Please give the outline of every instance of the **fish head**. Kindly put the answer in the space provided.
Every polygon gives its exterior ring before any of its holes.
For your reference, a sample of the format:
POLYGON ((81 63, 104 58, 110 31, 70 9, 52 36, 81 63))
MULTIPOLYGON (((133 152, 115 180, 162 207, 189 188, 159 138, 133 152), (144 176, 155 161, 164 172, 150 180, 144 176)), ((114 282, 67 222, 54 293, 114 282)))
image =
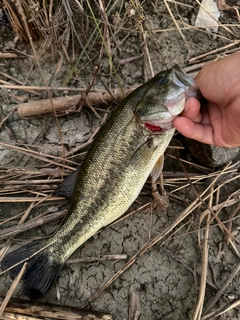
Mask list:
POLYGON ((173 120, 183 111, 186 100, 191 96, 198 97, 199 91, 196 86, 194 79, 186 74, 177 64, 172 69, 160 72, 153 78, 142 86, 146 86, 144 93, 141 98, 135 106, 135 110, 134 111, 138 121, 146 130, 156 134, 161 134, 173 128, 173 120))

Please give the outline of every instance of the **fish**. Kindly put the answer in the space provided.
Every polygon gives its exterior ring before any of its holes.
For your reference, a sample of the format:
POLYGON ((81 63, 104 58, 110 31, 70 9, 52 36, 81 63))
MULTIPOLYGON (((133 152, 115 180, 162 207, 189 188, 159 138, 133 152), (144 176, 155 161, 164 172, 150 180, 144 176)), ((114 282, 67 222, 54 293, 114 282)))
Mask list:
POLYGON ((176 64, 172 69, 159 72, 156 76, 136 89, 129 95, 124 100, 115 110, 100 130, 73 180, 69 179, 74 187, 71 198, 69 211, 64 223, 56 233, 50 238, 45 246, 39 241, 34 241, 9 253, 2 259, 1 265, 2 271, 11 268, 8 273, 15 278, 26 260, 27 266, 22 278, 23 293, 33 301, 44 296, 56 280, 65 262, 73 253, 78 248, 99 230, 114 221, 125 213, 138 196, 150 173, 155 180, 160 174, 162 169, 163 155, 173 136, 175 131, 173 120, 183 111, 186 100, 192 96, 197 96, 198 92, 194 79, 189 76, 176 64))

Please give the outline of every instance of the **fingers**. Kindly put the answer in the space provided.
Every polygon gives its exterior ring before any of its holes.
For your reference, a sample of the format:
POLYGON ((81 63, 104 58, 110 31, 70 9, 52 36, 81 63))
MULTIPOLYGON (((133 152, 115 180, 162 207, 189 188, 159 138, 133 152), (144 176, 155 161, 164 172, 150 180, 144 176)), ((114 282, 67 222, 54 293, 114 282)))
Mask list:
POLYGON ((184 110, 181 115, 181 116, 185 117, 195 122, 200 123, 202 120, 202 116, 200 112, 200 103, 197 99, 193 98, 189 98, 186 103, 185 106, 184 110))
POLYGON ((198 141, 204 143, 210 144, 214 144, 214 131, 211 123, 209 114, 209 110, 203 107, 200 112, 201 105, 199 101, 194 98, 189 98, 186 103, 184 110, 180 116, 174 120, 174 125, 177 130, 183 135, 187 137, 198 141))
POLYGON ((179 117, 175 119, 173 124, 178 131, 183 135, 187 137, 198 141, 203 143, 227 147, 235 146, 235 140, 238 140, 238 146, 240 140, 232 137, 230 139, 226 138, 231 134, 232 130, 237 136, 237 129, 231 130, 235 126, 237 128, 236 124, 233 119, 231 122, 232 128, 226 125, 227 116, 223 114, 223 113, 220 107, 214 103, 207 102, 207 109, 204 113, 204 108, 199 111, 199 104, 193 99, 189 99, 186 104, 185 110, 179 117), (230 145, 228 142, 229 140, 231 143, 230 145))
POLYGON ((214 144, 213 137, 213 130, 212 126, 208 125, 205 125, 194 122, 188 118, 180 116, 180 117, 176 118, 173 123, 176 129, 183 135, 187 137, 198 141, 203 143, 210 144, 214 144))
POLYGON ((240 145, 239 141, 240 141, 238 136, 238 138, 234 137, 229 139, 230 143, 226 142, 229 140, 223 138, 221 133, 216 133, 211 125, 201 124, 196 123, 189 119, 185 117, 180 116, 174 120, 174 127, 183 135, 191 139, 207 144, 220 146, 227 147, 236 147, 240 145))
POLYGON ((195 79, 196 85, 200 90, 205 99, 220 105, 227 106, 232 100, 236 98, 236 95, 239 96, 239 87, 240 75, 239 71, 240 65, 240 53, 238 52, 227 57, 208 64, 203 67, 198 74, 195 79))

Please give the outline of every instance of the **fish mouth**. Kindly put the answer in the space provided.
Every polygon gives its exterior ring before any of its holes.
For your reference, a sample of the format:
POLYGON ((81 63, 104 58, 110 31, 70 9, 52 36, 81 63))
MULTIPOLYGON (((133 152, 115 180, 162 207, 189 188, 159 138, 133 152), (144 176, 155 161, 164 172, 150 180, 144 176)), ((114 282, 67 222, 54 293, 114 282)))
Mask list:
MULTIPOLYGON (((177 117, 184 109, 185 103, 187 99, 191 96, 198 97, 198 93, 199 91, 193 78, 189 76, 176 64, 167 74, 168 82, 162 85, 157 92, 156 96, 147 97, 141 100, 141 103, 136 106, 135 111, 141 124, 146 130, 151 132, 155 134, 161 134, 165 132, 174 128, 173 122, 177 117)), ((161 77, 156 80, 162 79, 161 77)))
POLYGON ((196 88, 196 85, 194 79, 186 74, 178 65, 174 65, 172 69, 173 75, 173 82, 178 86, 184 88, 188 87, 192 87, 196 88))
POLYGON ((185 89, 185 93, 187 98, 192 97, 192 96, 198 99, 201 99, 201 94, 196 84, 194 79, 185 73, 178 65, 174 65, 172 69, 173 73, 173 82, 178 86, 185 89))
POLYGON ((161 113, 160 117, 156 119, 156 113, 151 114, 153 115, 149 115, 146 117, 142 117, 142 123, 145 128, 149 131, 155 134, 162 134, 173 128, 174 128, 173 123, 173 122, 183 110, 184 109, 185 101, 186 101, 185 94, 183 91, 180 95, 174 99, 166 101, 164 105, 163 103, 159 108, 159 113, 161 113))
POLYGON ((143 123, 144 127, 149 131, 156 134, 162 134, 173 128, 174 128, 173 123, 174 119, 177 118, 177 114, 176 116, 172 116, 166 119, 156 120, 150 120, 143 123))

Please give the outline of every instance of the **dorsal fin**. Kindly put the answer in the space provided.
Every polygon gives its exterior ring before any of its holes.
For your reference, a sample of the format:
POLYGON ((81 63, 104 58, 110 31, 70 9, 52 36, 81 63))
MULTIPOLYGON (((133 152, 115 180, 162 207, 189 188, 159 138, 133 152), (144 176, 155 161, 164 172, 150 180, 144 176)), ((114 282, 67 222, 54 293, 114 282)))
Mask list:
POLYGON ((69 176, 65 179, 62 182, 53 193, 54 194, 60 196, 66 197, 67 198, 71 198, 71 197, 73 193, 76 182, 77 177, 79 172, 79 167, 77 170, 69 174, 69 176))

